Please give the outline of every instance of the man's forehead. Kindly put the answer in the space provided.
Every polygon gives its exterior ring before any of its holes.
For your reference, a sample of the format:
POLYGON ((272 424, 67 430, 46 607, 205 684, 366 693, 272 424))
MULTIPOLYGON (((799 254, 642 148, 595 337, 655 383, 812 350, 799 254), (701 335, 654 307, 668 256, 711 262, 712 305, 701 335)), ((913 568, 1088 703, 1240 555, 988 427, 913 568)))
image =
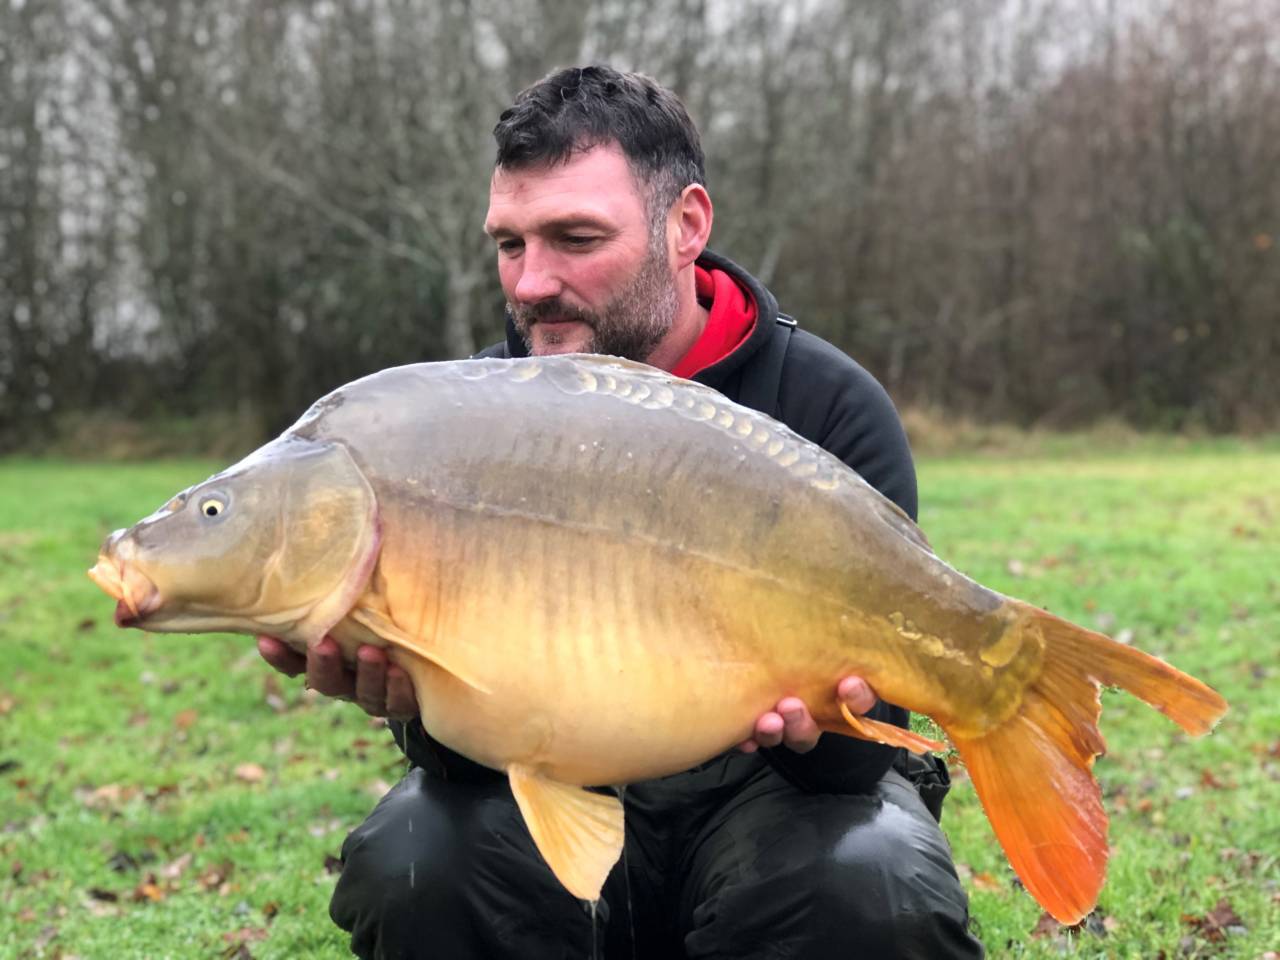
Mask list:
POLYGON ((573 155, 567 161, 512 169, 497 167, 491 176, 489 213, 485 228, 491 232, 508 219, 529 216, 560 218, 568 214, 605 218, 627 216, 643 208, 643 201, 630 166, 620 148, 616 144, 596 147, 573 155))

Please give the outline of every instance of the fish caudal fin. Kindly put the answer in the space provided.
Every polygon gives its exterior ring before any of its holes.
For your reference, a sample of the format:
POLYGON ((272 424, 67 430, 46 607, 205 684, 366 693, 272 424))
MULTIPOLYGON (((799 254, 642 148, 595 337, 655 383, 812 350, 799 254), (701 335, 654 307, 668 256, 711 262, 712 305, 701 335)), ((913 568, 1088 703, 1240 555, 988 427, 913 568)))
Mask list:
POLYGON ((978 738, 950 735, 960 753, 995 832, 1013 868, 1033 897, 1063 924, 1075 924, 1093 908, 1104 879, 1107 856, 1107 821, 1098 785, 1091 773, 1094 758, 1106 749, 1096 723, 1100 714, 1099 683, 1122 687, 1166 714, 1191 734, 1205 734, 1226 711, 1226 701, 1209 687, 1154 657, 1020 602, 1021 619, 1012 629, 1038 631, 1043 639, 1043 665, 1039 677, 1027 688, 1017 713, 978 738))
POLYGON ((624 835, 624 814, 621 802, 614 796, 592 792, 583 788, 547 779, 528 767, 516 764, 509 767, 507 771, 514 796, 536 846, 552 871, 569 892, 580 899, 596 900, 610 871, 621 855, 624 835))

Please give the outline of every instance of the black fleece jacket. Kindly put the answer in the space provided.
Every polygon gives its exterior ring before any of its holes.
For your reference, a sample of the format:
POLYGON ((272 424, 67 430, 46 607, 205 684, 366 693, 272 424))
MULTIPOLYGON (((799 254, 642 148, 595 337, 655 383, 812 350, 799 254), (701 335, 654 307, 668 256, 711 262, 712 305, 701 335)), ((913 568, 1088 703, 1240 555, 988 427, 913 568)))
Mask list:
MULTIPOLYGON (((737 402, 753 364, 763 363, 771 338, 790 335, 782 366, 775 407, 764 411, 842 460, 915 520, 917 512, 917 491, 914 467, 903 426, 886 392, 868 372, 833 345, 798 328, 790 331, 779 322, 776 298, 757 280, 730 260, 707 251, 699 258, 698 265, 727 272, 751 294, 757 306, 757 323, 751 335, 731 353, 693 377, 737 402)), ((794 784, 811 792, 863 793, 884 775, 900 751, 894 748, 830 734, 811 752, 802 755, 784 747, 766 751, 769 761, 794 784)), ((397 740, 414 763, 449 779, 472 780, 495 775, 428 738, 417 720, 406 725, 392 724, 397 740)), ((480 357, 527 357, 527 348, 509 324, 506 341, 479 352, 480 357)), ((909 714, 902 708, 879 701, 868 716, 906 727, 909 714)))

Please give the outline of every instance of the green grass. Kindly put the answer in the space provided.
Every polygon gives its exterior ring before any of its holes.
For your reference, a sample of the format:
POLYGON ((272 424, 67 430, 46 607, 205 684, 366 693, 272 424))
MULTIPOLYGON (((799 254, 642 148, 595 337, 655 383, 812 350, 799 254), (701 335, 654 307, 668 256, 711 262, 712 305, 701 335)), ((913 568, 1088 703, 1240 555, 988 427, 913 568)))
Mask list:
MULTIPOLYGON (((83 575, 105 533, 138 518, 216 466, 198 462, 122 465, 0 461, 0 936, 0 957, 150 958, 233 955, 238 934, 254 957, 346 957, 345 941, 325 911, 334 880, 324 863, 404 765, 389 738, 353 706, 305 696, 295 680, 276 683, 245 637, 165 637, 115 629, 110 604, 83 575)), ((992 956, 1055 957, 1262 956, 1280 944, 1280 699, 1280 452, 1274 445, 1146 443, 1129 451, 1043 445, 1029 453, 928 460, 921 465, 922 523, 940 554, 987 584, 1114 633, 1131 630, 1133 642, 1204 678, 1227 696, 1233 709, 1212 737, 1191 742, 1156 713, 1123 694, 1107 694, 1102 725, 1112 752, 1096 765, 1112 817, 1112 860, 1093 931, 1067 936, 1054 927, 1033 938, 1042 911, 1017 888, 968 784, 960 777, 943 818, 984 940, 992 956), (1194 923, 1226 899, 1240 921, 1221 935, 1194 923)))

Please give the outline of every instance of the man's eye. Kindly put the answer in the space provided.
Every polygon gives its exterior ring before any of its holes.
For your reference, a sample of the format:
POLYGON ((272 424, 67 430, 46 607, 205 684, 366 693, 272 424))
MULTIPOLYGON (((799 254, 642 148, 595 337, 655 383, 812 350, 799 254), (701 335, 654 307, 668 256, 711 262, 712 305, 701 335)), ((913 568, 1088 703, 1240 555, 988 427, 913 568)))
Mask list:
POLYGON ((595 236, 579 235, 568 235, 564 237, 564 242, 567 246, 579 248, 589 246, 598 241, 599 238, 595 236))
POLYGON ((523 242, 519 240, 507 240, 499 241, 497 245, 499 251, 504 254, 514 254, 523 249, 523 242))

